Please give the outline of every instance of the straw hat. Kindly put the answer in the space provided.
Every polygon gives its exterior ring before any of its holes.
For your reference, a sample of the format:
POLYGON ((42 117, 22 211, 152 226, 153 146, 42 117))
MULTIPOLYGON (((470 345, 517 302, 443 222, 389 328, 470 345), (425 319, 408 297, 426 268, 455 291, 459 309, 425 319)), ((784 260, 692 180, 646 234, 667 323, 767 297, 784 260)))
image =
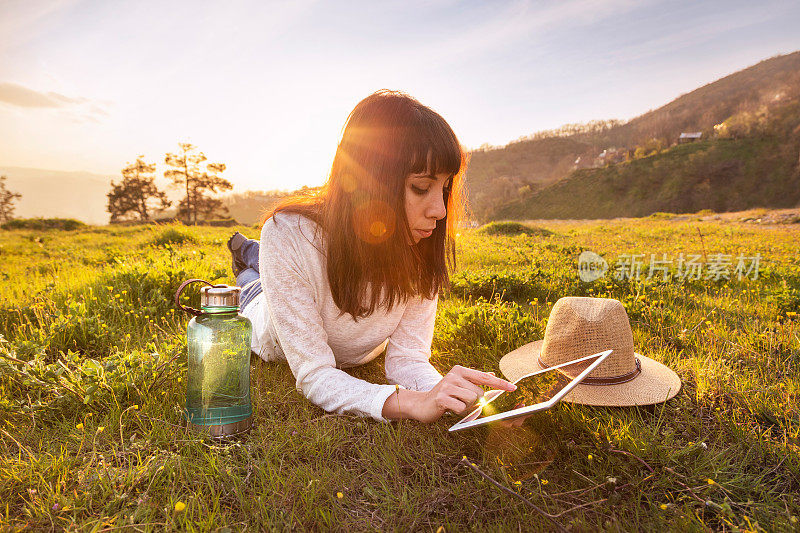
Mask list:
POLYGON ((680 379, 674 371, 659 362, 634 352, 633 337, 628 317, 622 303, 614 299, 579 297, 563 297, 554 304, 545 330, 544 339, 535 341, 522 346, 502 357, 499 363, 500 369, 508 380, 513 381, 529 373, 609 349, 614 349, 609 357, 602 363, 574 389, 564 397, 563 401, 590 405, 609 406, 649 405, 665 401, 676 395, 681 387, 680 379))

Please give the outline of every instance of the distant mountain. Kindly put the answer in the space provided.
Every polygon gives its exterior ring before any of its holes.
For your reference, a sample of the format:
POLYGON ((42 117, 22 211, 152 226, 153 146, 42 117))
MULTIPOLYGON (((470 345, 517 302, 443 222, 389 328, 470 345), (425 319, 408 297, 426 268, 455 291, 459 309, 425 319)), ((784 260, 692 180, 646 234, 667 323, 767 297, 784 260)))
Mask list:
POLYGON ((55 217, 74 218, 90 224, 107 224, 109 219, 106 209, 106 194, 110 188, 111 177, 87 172, 72 172, 16 167, 0 167, 0 174, 8 177, 7 188, 23 195, 17 202, 14 216, 19 218, 40 217, 55 217))
MULTIPOLYGON (((559 130, 539 133, 497 149, 479 150, 472 153, 467 175, 467 185, 475 214, 483 221, 500 217, 535 218, 536 213, 548 216, 573 218, 596 203, 586 205, 565 198, 562 202, 556 190, 566 194, 570 189, 556 182, 566 179, 572 182, 584 176, 597 176, 593 169, 660 152, 676 143, 682 132, 702 132, 704 139, 715 138, 722 132, 714 127, 726 123, 730 137, 742 137, 742 125, 762 125, 749 128, 760 135, 789 131, 785 135, 793 136, 792 120, 800 119, 791 108, 800 95, 800 51, 786 55, 774 57, 685 94, 666 105, 624 123, 612 121, 567 126, 559 130), (563 210, 550 204, 558 199, 566 206, 563 210), (524 205, 531 205, 531 212, 524 205)), ((791 166, 793 142, 788 137, 757 146, 763 151, 785 150, 783 167, 791 166)), ((765 153, 750 162, 769 160, 771 156, 765 153)), ((619 199, 612 194, 607 201, 613 207, 619 199)), ((613 211, 596 210, 592 212, 606 212, 611 216, 624 216, 613 211)), ((634 166, 639 171, 646 172, 646 167, 634 166)), ((788 202, 790 195, 780 199, 788 202)))

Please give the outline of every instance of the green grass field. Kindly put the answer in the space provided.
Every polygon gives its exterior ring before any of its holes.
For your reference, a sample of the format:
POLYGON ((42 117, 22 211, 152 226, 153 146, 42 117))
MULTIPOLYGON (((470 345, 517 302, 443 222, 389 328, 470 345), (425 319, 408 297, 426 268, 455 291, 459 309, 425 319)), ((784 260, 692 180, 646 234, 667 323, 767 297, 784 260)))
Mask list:
MULTIPOLYGON (((570 530, 797 531, 800 514, 800 266, 798 225, 768 226, 653 219, 543 224, 534 232, 469 230, 459 237, 459 271, 439 304, 432 361, 444 374, 454 363, 495 372, 500 356, 543 335, 550 309, 558 297, 582 295, 617 298, 627 307, 637 350, 676 369, 684 384, 678 397, 652 408, 597 408, 566 404, 531 418, 519 429, 482 428, 450 434, 451 417, 429 426, 407 421, 388 424, 325 413, 297 393, 287 365, 252 361, 252 387, 256 425, 247 437, 223 445, 205 441, 182 428, 180 410, 185 396, 187 316, 172 307, 172 294, 182 280, 194 277, 233 284, 225 241, 232 228, 92 227, 75 231, 0 231, 2 294, 0 298, 0 529, 108 531, 215 530, 265 530, 550 531, 557 527, 521 499, 499 489, 463 462, 462 457, 570 530), (612 264, 620 255, 637 253, 762 255, 757 280, 616 280, 610 274, 590 284, 577 279, 577 258, 582 250, 593 250, 612 264)), ((352 372, 356 377, 383 382, 381 358, 352 372)), ((238 228, 254 238, 258 229, 238 228)))

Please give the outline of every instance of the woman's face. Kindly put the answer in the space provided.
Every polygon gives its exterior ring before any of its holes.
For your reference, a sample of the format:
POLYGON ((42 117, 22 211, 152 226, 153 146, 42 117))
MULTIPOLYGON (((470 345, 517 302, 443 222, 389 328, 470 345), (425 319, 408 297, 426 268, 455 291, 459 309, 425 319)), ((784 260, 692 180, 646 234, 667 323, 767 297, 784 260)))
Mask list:
POLYGON ((427 172, 407 175, 405 187, 405 206, 408 223, 414 239, 413 244, 417 243, 422 239, 430 236, 438 221, 444 218, 446 214, 446 207, 444 199, 444 188, 449 185, 452 178, 449 174, 444 173, 433 175, 427 172))

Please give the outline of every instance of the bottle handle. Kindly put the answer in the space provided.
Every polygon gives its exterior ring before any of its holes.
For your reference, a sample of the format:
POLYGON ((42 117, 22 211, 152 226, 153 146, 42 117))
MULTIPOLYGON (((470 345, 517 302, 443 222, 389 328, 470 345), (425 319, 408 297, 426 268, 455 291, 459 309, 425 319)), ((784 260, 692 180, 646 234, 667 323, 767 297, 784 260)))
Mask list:
POLYGON ((177 306, 184 311, 194 316, 200 316, 202 313, 202 311, 196 309, 188 306, 183 306, 180 302, 180 296, 183 291, 189 284, 197 282, 204 283, 212 287, 225 287, 225 285, 215 285, 205 280, 201 279, 190 279, 185 281, 180 285, 175 294, 174 301, 177 306))

